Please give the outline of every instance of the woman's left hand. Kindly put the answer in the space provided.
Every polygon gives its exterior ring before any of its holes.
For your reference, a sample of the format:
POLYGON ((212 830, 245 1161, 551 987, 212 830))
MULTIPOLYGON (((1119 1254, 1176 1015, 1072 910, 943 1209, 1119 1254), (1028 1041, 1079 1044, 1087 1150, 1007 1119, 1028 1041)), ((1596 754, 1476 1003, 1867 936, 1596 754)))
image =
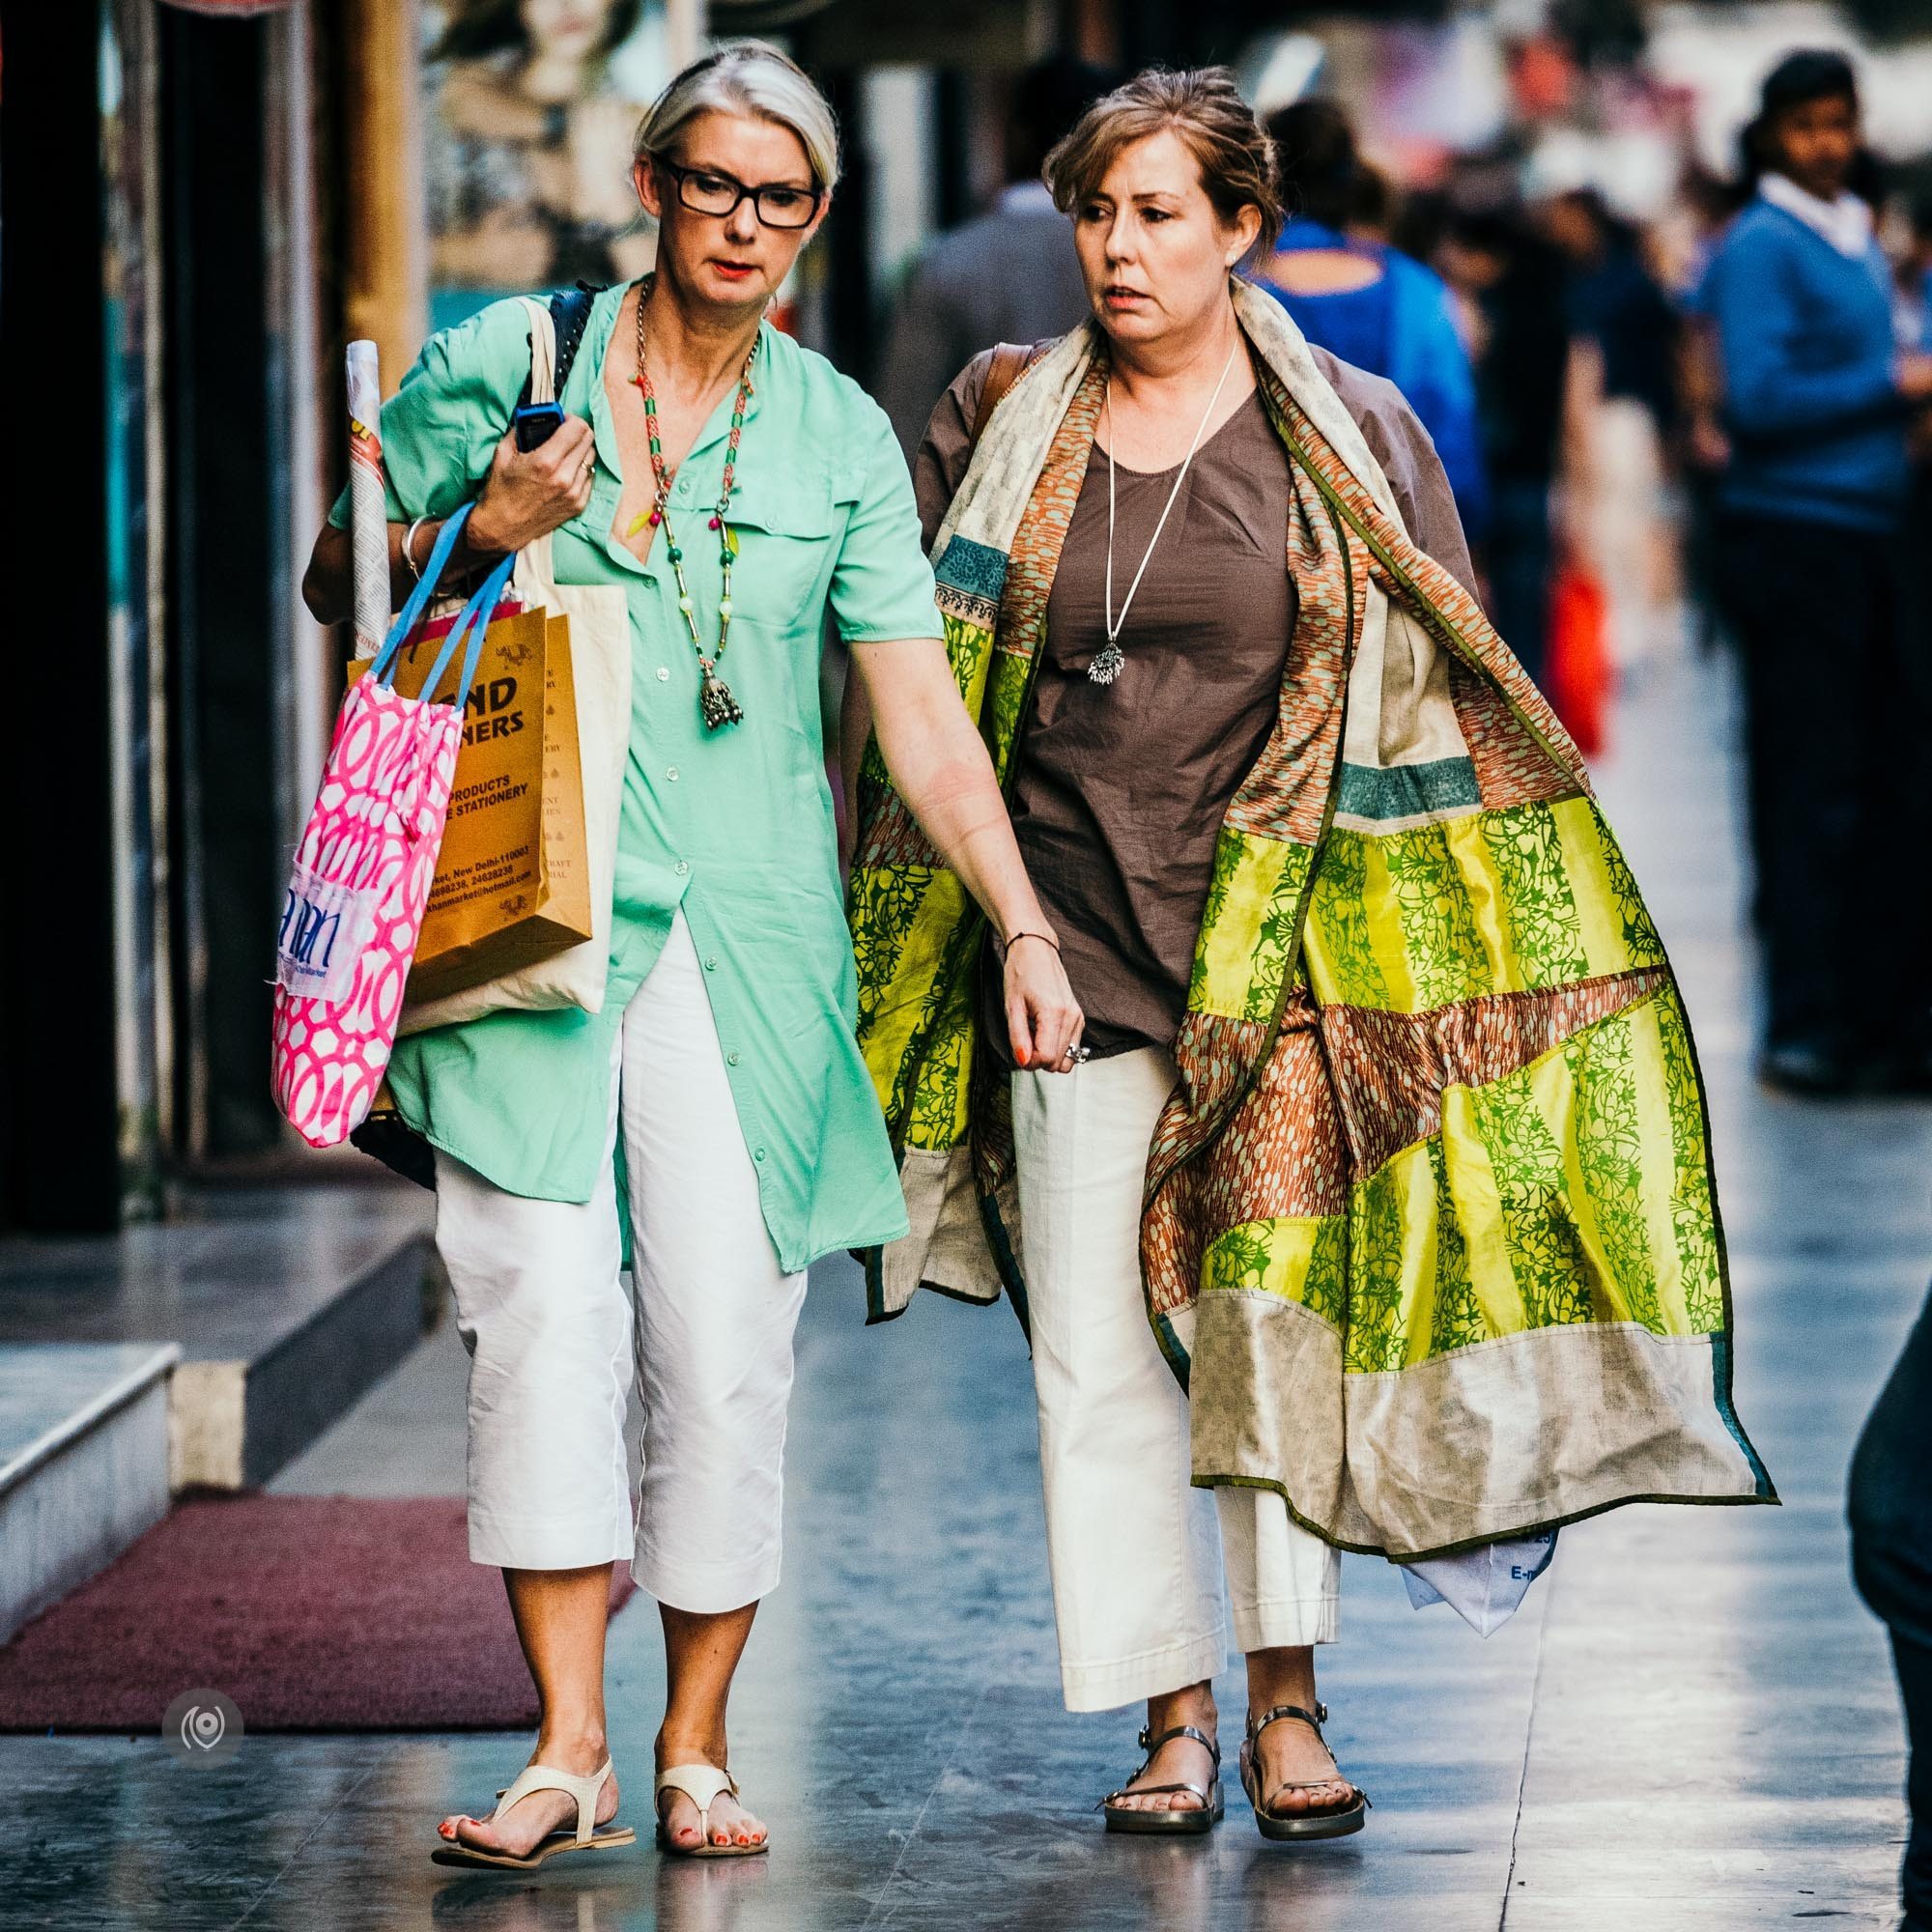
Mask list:
POLYGON ((1016 934, 1005 951, 1004 992, 1012 1053, 1017 1066, 1044 1072, 1070 1072, 1085 1058, 1080 1043, 1085 1018, 1066 979, 1057 947, 1038 934, 1016 934))

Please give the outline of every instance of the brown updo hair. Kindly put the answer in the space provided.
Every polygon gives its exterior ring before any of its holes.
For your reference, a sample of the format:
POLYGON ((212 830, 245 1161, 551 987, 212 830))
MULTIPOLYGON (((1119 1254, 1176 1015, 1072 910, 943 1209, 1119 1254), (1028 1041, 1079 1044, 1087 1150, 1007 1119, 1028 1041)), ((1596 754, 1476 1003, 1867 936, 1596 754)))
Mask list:
POLYGON ((1183 70, 1149 69, 1094 102, 1048 155, 1041 174, 1059 209, 1068 213, 1096 189, 1121 151, 1133 143, 1170 128, 1195 156, 1208 196, 1223 222, 1233 222, 1243 207, 1254 206, 1262 218, 1256 252, 1272 246, 1284 220, 1277 152, 1226 66, 1183 70))

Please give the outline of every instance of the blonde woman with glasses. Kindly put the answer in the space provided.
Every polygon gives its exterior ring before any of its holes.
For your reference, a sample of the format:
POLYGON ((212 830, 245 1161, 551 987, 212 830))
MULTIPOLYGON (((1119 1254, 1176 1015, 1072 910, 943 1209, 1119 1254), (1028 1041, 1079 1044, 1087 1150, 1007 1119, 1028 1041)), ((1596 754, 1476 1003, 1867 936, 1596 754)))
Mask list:
MULTIPOLYGON (((434 1146, 440 1242, 469 1356, 469 1534, 472 1558, 500 1567, 542 1708, 535 1751, 490 1816, 443 1819, 440 1862, 523 1871, 558 1854, 628 1844, 605 1727, 604 1647, 611 1563, 623 1559, 661 1605, 669 1693, 656 1747, 659 1844, 671 1855, 760 1854, 768 1836, 727 1770, 727 1695, 760 1599, 779 1581, 782 1455, 796 1321, 815 1257, 897 1236, 906 1225, 889 1143, 853 1037, 856 992, 821 747, 818 660, 828 613, 845 638, 876 711, 885 758, 919 822, 1010 951, 1011 1051, 1027 1065, 1069 1066, 1079 1022, 1055 948, 1025 878, 989 763, 950 675, 906 467, 884 415, 854 384, 762 320, 766 306, 825 215, 838 172, 834 117, 809 78, 774 49, 738 43, 686 69, 648 113, 638 137, 635 186, 660 229, 655 274, 597 296, 561 399, 565 425, 527 453, 505 432, 530 363, 523 305, 504 301, 431 342, 382 417, 397 594, 458 505, 474 501, 458 560, 477 569, 552 530, 556 580, 624 587, 635 666, 608 989, 602 1011, 503 1012, 404 1039, 389 1071, 402 1120, 434 1146), (643 1405, 642 1476, 634 1523, 621 1429, 634 1377, 643 1405), (619 1287, 626 1213, 634 1294, 619 1287)), ((333 620, 351 605, 344 504, 311 565, 310 607, 333 620)))

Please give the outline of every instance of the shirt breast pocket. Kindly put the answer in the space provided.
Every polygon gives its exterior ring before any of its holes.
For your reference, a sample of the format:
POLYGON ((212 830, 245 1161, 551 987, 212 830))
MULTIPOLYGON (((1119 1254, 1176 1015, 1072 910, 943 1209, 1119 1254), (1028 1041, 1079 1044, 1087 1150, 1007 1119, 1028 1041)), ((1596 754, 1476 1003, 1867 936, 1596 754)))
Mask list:
MULTIPOLYGON (((770 628, 786 630, 812 623, 824 602, 849 504, 836 499, 833 479, 823 473, 778 478, 746 477, 735 490, 726 520, 739 541, 732 584, 734 611, 770 628)), ((700 542, 714 534, 701 524, 693 536, 700 542)), ((688 551, 698 545, 686 539, 688 551)))

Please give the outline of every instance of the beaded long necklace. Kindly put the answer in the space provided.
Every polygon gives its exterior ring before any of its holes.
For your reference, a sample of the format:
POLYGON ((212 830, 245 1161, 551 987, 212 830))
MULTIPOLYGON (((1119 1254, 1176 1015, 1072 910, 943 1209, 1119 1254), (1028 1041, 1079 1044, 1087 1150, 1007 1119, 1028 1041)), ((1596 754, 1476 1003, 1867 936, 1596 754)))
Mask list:
POLYGON ((751 372, 757 346, 754 341, 740 376, 729 430, 720 496, 708 521, 710 529, 719 533, 722 579, 718 639, 715 648, 707 655, 697 627, 695 607, 682 568, 683 553, 668 521, 668 506, 675 467, 666 464, 659 432, 657 402, 647 367, 644 312, 652 279, 646 276, 638 284, 636 382, 642 395, 655 491, 652 508, 632 522, 627 537, 645 526, 662 526, 678 594, 676 599, 701 671, 698 698, 701 719, 709 731, 743 721, 744 713, 715 668, 727 647, 732 608, 731 575, 739 542, 725 521, 732 493, 746 410, 753 391, 751 372))

